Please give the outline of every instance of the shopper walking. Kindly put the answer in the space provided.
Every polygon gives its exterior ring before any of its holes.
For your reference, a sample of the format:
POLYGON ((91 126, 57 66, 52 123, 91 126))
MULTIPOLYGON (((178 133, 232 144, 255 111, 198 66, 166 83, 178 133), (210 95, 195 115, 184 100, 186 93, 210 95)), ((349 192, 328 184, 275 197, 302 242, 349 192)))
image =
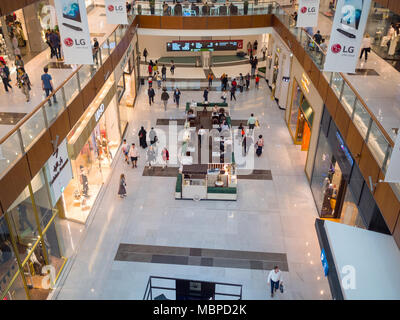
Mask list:
POLYGON ((123 157, 124 155, 125 161, 128 165, 129 164, 129 160, 128 156, 129 146, 127 143, 126 139, 124 139, 122 144, 121 146, 123 157))
POLYGON ((16 55, 16 57, 14 58, 16 58, 14 63, 16 68, 18 69, 19 68, 24 68, 24 61, 22 59, 21 55, 16 55))
POLYGON ((259 88, 259 84, 260 78, 258 74, 257 73, 255 80, 255 85, 258 90, 259 88))
POLYGON ((263 55, 263 60, 265 60, 267 48, 265 44, 264 44, 261 50, 261 51, 263 55))
POLYGON ((174 75, 174 71, 176 67, 173 60, 171 60, 171 65, 170 69, 171 75, 174 75))
POLYGON ((25 69, 24 68, 20 68, 18 69, 17 70, 17 84, 20 89, 21 87, 21 89, 23 93, 26 97, 26 102, 28 102, 30 101, 30 97, 31 83, 29 77, 25 71, 25 69))
POLYGON ((362 41, 362 44, 361 49, 362 47, 361 53, 359 59, 362 59, 364 52, 365 54, 365 62, 367 62, 368 56, 368 54, 371 50, 371 39, 368 33, 366 33, 366 34, 362 41))
POLYGON ((208 77, 208 87, 210 87, 211 89, 212 85, 212 84, 214 77, 212 73, 213 72, 209 72, 208 77))
POLYGON ((275 296, 274 295, 274 292, 279 289, 283 282, 282 273, 279 269, 278 265, 277 267, 276 265, 273 270, 270 271, 267 279, 267 283, 270 284, 271 288, 271 297, 275 296))
POLYGON ((50 39, 51 30, 49 29, 48 28, 45 34, 46 43, 47 43, 51 51, 51 54, 50 59, 51 59, 56 55, 54 49, 51 44, 50 39))
POLYGON ((98 65, 98 63, 99 49, 100 49, 98 40, 96 39, 98 38, 94 38, 93 41, 94 41, 93 46, 93 60, 96 61, 96 65, 98 65))
POLYGON ((148 89, 149 104, 151 107, 151 103, 154 103, 155 92, 152 86, 148 89))
POLYGON ((161 95, 161 100, 163 101, 164 105, 165 112, 167 109, 167 105, 169 98, 170 98, 166 88, 163 88, 163 91, 161 95))
MULTIPOLYGON (((44 69, 44 75, 43 73, 41 77, 42 83, 42 87, 43 91, 45 91, 46 98, 52 93, 54 92, 53 87, 52 79, 51 75, 48 74, 48 69, 46 66, 44 69)), ((57 103, 56 95, 54 93, 53 95, 53 99, 54 103, 57 103)), ((52 104, 51 99, 48 100, 50 107, 52 104)))
POLYGON ((151 77, 153 73, 153 67, 152 63, 149 62, 148 67, 148 72, 151 77))
POLYGON ((149 133, 150 145, 153 145, 155 142, 156 133, 153 127, 152 127, 149 133))
POLYGON ((147 133, 143 126, 142 125, 141 129, 138 134, 139 138, 140 146, 145 149, 146 147, 147 149, 147 145, 146 138, 147 133))
POLYGON ((232 101, 232 97, 236 102, 235 91, 236 93, 236 85, 233 85, 234 82, 232 82, 232 86, 230 90, 231 95, 230 96, 230 101, 232 101))
POLYGON ((208 102, 208 96, 209 92, 208 88, 205 88, 204 92, 203 90, 203 94, 204 102, 208 102))
POLYGON ((243 73, 240 73, 239 78, 239 88, 240 92, 243 92, 244 84, 244 78, 242 74, 243 73))
POLYGON ((167 167, 168 166, 169 156, 169 152, 167 148, 165 146, 161 152, 161 154, 164 164, 163 169, 167 167))
POLYGON ((165 65, 163 65, 161 70, 162 76, 162 80, 165 81, 166 81, 166 69, 165 65))
POLYGON ((262 149, 264 145, 264 140, 262 136, 263 135, 259 135, 258 139, 256 143, 256 153, 258 157, 260 157, 262 153, 262 149))
POLYGON ((226 103, 227 95, 227 90, 224 90, 222 93, 221 99, 222 99, 224 103, 226 103))
POLYGON ((126 196, 126 182, 124 174, 121 174, 120 177, 119 187, 118 194, 120 197, 121 198, 125 198, 126 196))
POLYGON ((128 155, 130 159, 132 164, 132 168, 137 168, 137 161, 139 156, 139 152, 135 145, 135 143, 132 143, 131 148, 130 146, 128 155))
POLYGON ((155 156, 155 152, 152 145, 150 145, 147 152, 147 157, 148 163, 150 168, 152 168, 152 162, 155 161, 156 157, 155 156))
POLYGON ((248 56, 250 57, 252 53, 252 48, 253 50, 252 45, 250 41, 247 43, 247 48, 248 56))
POLYGON ((61 46, 60 37, 58 33, 57 32, 53 30, 48 37, 52 48, 53 48, 54 54, 57 58, 59 60, 61 60, 61 46))
POLYGON ((147 49, 145 48, 143 52, 144 60, 145 58, 145 63, 147 63, 147 59, 148 53, 147 49))
POLYGON ((258 42, 256 39, 253 44, 253 54, 256 55, 257 55, 258 43, 258 42))
POLYGON ((153 71, 154 75, 158 74, 158 61, 156 60, 153 66, 153 71))
POLYGON ((251 77, 249 72, 246 76, 246 90, 250 89, 249 88, 250 82, 251 77))
POLYGON ((177 88, 175 88, 174 93, 174 100, 176 104, 177 108, 179 108, 179 105, 181 93, 179 89, 177 88))
POLYGON ((157 72, 156 76, 156 80, 158 85, 158 89, 161 89, 162 80, 161 76, 159 72, 157 72))
POLYGON ((1 62, 0 63, 0 75, 6 92, 9 92, 8 88, 12 89, 12 86, 8 83, 11 81, 10 77, 10 73, 9 69, 5 63, 1 62))
POLYGON ((250 130, 254 130, 254 129, 256 122, 256 118, 255 118, 253 113, 251 113, 251 115, 248 120, 247 122, 247 126, 248 125, 250 130))
POLYGON ((245 134, 245 131, 243 126, 243 122, 242 124, 241 122, 238 128, 238 130, 240 138, 244 139, 243 138, 245 134))

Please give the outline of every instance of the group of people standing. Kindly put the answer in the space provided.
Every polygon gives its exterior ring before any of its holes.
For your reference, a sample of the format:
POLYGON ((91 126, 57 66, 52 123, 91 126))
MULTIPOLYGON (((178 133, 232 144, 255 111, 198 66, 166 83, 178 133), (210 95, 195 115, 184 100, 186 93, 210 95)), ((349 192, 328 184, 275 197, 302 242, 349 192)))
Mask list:
MULTIPOLYGON (((170 96, 167 91, 168 90, 165 86, 162 90, 161 96, 161 100, 164 105, 164 109, 166 112, 168 103, 170 96)), ((175 103, 177 108, 179 108, 180 99, 181 95, 181 90, 180 92, 179 88, 175 88, 173 93, 173 97, 174 103, 175 103)), ((153 87, 151 85, 148 89, 149 105, 151 106, 152 102, 154 104, 155 91, 153 87)))
MULTIPOLYGON (((250 146, 253 142, 252 134, 253 134, 255 127, 259 127, 260 126, 259 122, 252 112, 247 122, 248 129, 247 134, 242 122, 240 124, 238 128, 241 139, 243 155, 247 155, 249 151, 250 146)), ((257 140, 254 146, 255 146, 255 152, 258 157, 260 157, 262 153, 262 150, 264 146, 264 140, 262 135, 259 135, 257 140)))
POLYGON ((56 30, 47 29, 45 36, 46 42, 49 47, 51 51, 51 54, 50 59, 54 57, 55 57, 59 60, 61 60, 61 44, 60 35, 58 31, 56 30))
MULTIPOLYGON (((242 93, 246 87, 248 91, 250 86, 251 76, 249 72, 245 77, 241 72, 239 76, 232 79, 230 89, 230 101, 235 100, 236 102, 236 91, 238 90, 242 93)), ((222 93, 221 98, 225 104, 227 97, 227 91, 229 84, 229 79, 227 74, 223 73, 220 79, 221 83, 221 89, 222 93)), ((208 101, 208 95, 210 88, 206 88, 203 93, 204 102, 208 101)), ((260 78, 258 74, 256 74, 255 79, 255 86, 258 90, 260 78)))

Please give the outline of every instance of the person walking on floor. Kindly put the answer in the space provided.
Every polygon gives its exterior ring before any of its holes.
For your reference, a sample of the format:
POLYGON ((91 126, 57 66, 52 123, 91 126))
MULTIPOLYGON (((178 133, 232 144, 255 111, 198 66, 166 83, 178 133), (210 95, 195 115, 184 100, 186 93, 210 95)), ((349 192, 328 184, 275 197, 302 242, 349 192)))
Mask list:
POLYGON ((154 75, 158 74, 158 61, 156 60, 153 66, 153 71, 154 75))
POLYGON ((256 118, 255 118, 253 113, 251 113, 251 115, 248 120, 247 123, 247 124, 249 127, 249 129, 253 131, 255 126, 256 120, 256 118))
POLYGON ((371 39, 368 33, 367 32, 365 36, 362 40, 362 42, 361 49, 362 47, 361 53, 359 59, 362 59, 364 52, 365 54, 365 62, 367 62, 368 56, 368 54, 371 50, 371 39))
POLYGON ((169 98, 169 94, 167 93, 167 89, 165 88, 163 88, 163 91, 161 95, 161 99, 163 102, 164 104, 164 108, 166 112, 167 109, 167 105, 169 98))
POLYGON ((141 129, 138 134, 139 138, 140 146, 145 149, 146 147, 147 149, 146 135, 147 133, 143 126, 142 125, 141 129))
POLYGON ((126 139, 124 139, 122 144, 121 147, 123 156, 124 155, 125 161, 128 165, 129 164, 129 160, 128 156, 129 146, 127 143, 126 139))
POLYGON ((93 59, 96 63, 96 65, 98 65, 99 57, 98 59, 99 55, 99 49, 100 49, 98 40, 96 39, 98 38, 94 38, 93 41, 94 41, 93 46, 93 59))
POLYGON ((208 96, 209 92, 208 88, 205 88, 204 92, 203 93, 203 97, 205 102, 208 102, 208 96))
POLYGON ((260 157, 262 153, 262 149, 264 145, 264 140, 262 136, 263 135, 259 135, 259 138, 256 143, 256 153, 258 157, 260 157))
POLYGON ((124 174, 121 174, 120 177, 119 187, 118 194, 120 197, 121 198, 125 198, 126 196, 126 182, 124 174))
POLYGON ((149 63, 148 66, 148 70, 149 76, 152 76, 153 72, 153 67, 151 63, 149 63))
POLYGON ((134 143, 132 143, 131 148, 130 146, 128 156, 130 157, 132 165, 132 168, 137 168, 137 162, 139 155, 138 149, 136 147, 134 143))
POLYGON ((162 80, 161 76, 159 72, 157 72, 156 76, 156 80, 158 85, 158 89, 161 89, 162 80))
POLYGON ((254 77, 256 68, 255 59, 253 59, 250 61, 251 67, 251 76, 254 77))
POLYGON ((149 164, 149 168, 152 168, 152 162, 155 161, 155 152, 152 145, 150 145, 147 152, 147 159, 149 164))
POLYGON ((209 72, 208 77, 208 87, 212 87, 212 84, 214 77, 212 73, 213 72, 209 72))
POLYGON ((0 63, 0 73, 4 86, 6 92, 9 92, 8 88, 12 89, 12 86, 8 83, 11 81, 10 77, 10 73, 9 69, 5 63, 1 62, 0 63))
POLYGON ((271 288, 271 297, 275 296, 274 295, 274 292, 279 289, 283 282, 282 273, 279 269, 278 265, 277 267, 276 265, 273 270, 270 271, 267 279, 267 283, 270 284, 271 288))
POLYGON ((144 60, 145 58, 145 63, 147 63, 147 59, 148 53, 147 49, 145 48, 143 52, 144 60))
POLYGON ((201 148, 202 140, 202 136, 206 133, 203 125, 201 125, 200 129, 198 131, 198 136, 200 148, 201 148))
POLYGON ((241 139, 242 137, 242 140, 245 134, 245 131, 242 123, 241 122, 238 128, 238 131, 241 139))
POLYGON ((171 75, 174 75, 174 72, 175 68, 176 68, 173 60, 171 60, 171 65, 170 69, 171 75))
POLYGON ((257 55, 258 43, 258 42, 256 39, 253 44, 253 51, 254 53, 252 54, 257 55))
POLYGON ((51 51, 51 54, 50 59, 51 59, 56 55, 50 41, 50 37, 49 37, 51 33, 51 32, 50 28, 48 28, 45 34, 46 43, 47 43, 51 51))
POLYGON ((261 51, 263 55, 263 60, 265 60, 266 53, 267 49, 266 45, 264 44, 261 50, 261 51))
POLYGON ((163 65, 161 70, 162 76, 162 80, 165 81, 166 81, 166 69, 165 65, 163 65))
POLYGON ((222 99, 224 103, 226 103, 227 95, 227 90, 224 90, 222 93, 221 99, 222 99))
POLYGON ((177 88, 175 88, 174 93, 174 100, 176 104, 177 108, 179 108, 179 105, 181 93, 179 89, 177 88))
MULTIPOLYGON (((48 74, 48 68, 46 67, 44 67, 44 73, 41 77, 42 83, 42 87, 43 91, 45 91, 46 98, 49 97, 50 93, 52 93, 54 92, 53 87, 52 79, 51 75, 48 74)), ((57 103, 56 95, 54 94, 53 95, 53 99, 54 103, 57 103)), ((50 107, 52 104, 51 99, 48 100, 50 107)))
POLYGON ((255 85, 258 90, 259 88, 259 84, 260 78, 258 74, 257 74, 255 78, 255 85))
POLYGON ((167 148, 165 146, 161 152, 161 154, 164 164, 163 169, 167 167, 169 159, 169 152, 167 148))
POLYGON ((154 103, 154 100, 155 92, 152 86, 148 89, 149 104, 151 107, 151 103, 154 103))
POLYGON ((23 93, 26 97, 26 102, 28 102, 30 101, 30 97, 31 83, 28 74, 26 73, 24 68, 21 68, 17 69, 17 84, 20 89, 21 87, 21 89, 23 93))
POLYGON ((61 60, 61 43, 59 34, 55 31, 52 31, 49 35, 49 39, 51 46, 52 47, 54 51, 54 55, 56 56, 58 60, 61 60))
POLYGON ((250 81, 251 77, 249 72, 246 76, 246 90, 249 90, 250 81))
POLYGON ((21 55, 16 55, 14 65, 15 63, 15 67, 18 69, 19 68, 24 68, 24 61, 22 59, 21 55))
POLYGON ((149 133, 150 145, 153 145, 155 142, 156 133, 153 127, 152 127, 149 133))
POLYGON ((240 92, 243 92, 244 84, 244 78, 242 74, 243 73, 240 73, 239 78, 239 88, 240 92))
POLYGON ((232 101, 232 97, 236 102, 235 91, 236 93, 236 85, 233 84, 236 83, 235 79, 232 83, 232 85, 230 91, 231 95, 230 96, 230 101, 232 101))

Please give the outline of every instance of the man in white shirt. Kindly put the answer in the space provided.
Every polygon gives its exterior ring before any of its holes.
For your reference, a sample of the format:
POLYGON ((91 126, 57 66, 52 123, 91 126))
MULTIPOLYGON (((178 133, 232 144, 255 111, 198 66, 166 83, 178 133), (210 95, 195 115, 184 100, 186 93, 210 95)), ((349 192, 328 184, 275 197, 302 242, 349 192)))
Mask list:
POLYGON ((270 282, 271 286, 271 297, 273 297, 274 293, 279 287, 280 283, 282 284, 283 280, 282 276, 282 272, 280 271, 278 266, 275 266, 273 270, 271 270, 268 276, 267 283, 269 284, 270 282))

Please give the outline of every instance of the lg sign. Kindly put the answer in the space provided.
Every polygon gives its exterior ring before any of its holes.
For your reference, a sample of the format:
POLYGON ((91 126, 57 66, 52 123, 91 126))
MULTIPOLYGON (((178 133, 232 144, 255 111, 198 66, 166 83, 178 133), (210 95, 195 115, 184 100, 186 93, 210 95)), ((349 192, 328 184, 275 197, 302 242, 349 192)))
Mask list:
POLYGON ((303 14, 307 12, 307 7, 303 7, 302 6, 301 11, 303 14))
POLYGON ((341 51, 344 53, 354 53, 354 49, 356 49, 352 46, 348 47, 344 46, 342 50, 342 46, 339 44, 335 44, 331 46, 331 51, 336 54, 341 52, 341 51))
POLYGON ((301 9, 301 13, 303 13, 304 14, 308 12, 309 13, 314 13, 316 12, 316 8, 314 7, 306 8, 308 7, 302 7, 301 9))
POLYGON ((114 6, 113 5, 109 5, 108 8, 108 9, 110 12, 114 11, 114 6))
POLYGON ((65 40, 64 38, 64 44, 68 47, 72 47, 74 44, 78 46, 82 46, 86 45, 86 43, 85 39, 76 39, 74 40, 70 38, 66 38, 65 40))
POLYGON ((112 12, 115 10, 117 12, 122 12, 123 10, 123 6, 121 5, 117 6, 109 5, 108 8, 109 11, 112 12))

